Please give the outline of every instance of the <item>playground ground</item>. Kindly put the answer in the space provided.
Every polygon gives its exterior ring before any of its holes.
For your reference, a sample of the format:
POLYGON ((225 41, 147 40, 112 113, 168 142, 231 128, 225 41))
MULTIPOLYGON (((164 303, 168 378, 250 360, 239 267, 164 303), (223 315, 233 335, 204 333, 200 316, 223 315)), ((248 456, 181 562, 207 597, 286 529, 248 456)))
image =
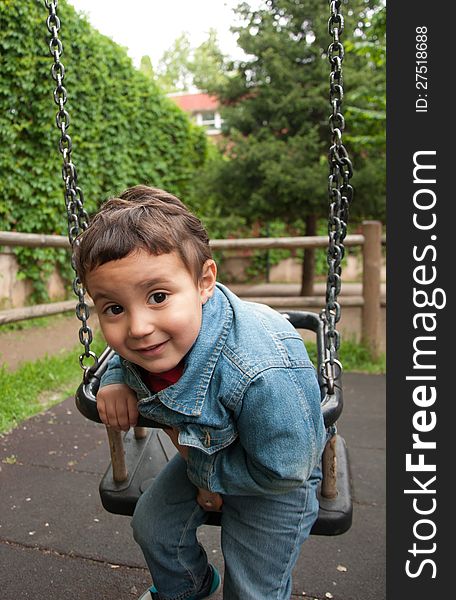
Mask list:
MULTIPOLYGON (((109 451, 104 427, 86 420, 77 412, 72 397, 60 404, 26 421, 16 429, 0 438, 0 597, 4 600, 28 599, 39 600, 60 600, 65 597, 74 600, 135 600, 151 582, 143 558, 131 535, 130 518, 108 514, 102 507, 98 493, 99 481, 107 466, 109 451)), ((347 533, 336 537, 312 536, 304 546, 294 572, 292 599, 385 600, 385 376, 347 373, 344 377, 344 412, 337 426, 348 447, 354 508, 353 525, 347 533)), ((40 342, 31 340, 31 332, 16 332, 6 341, 3 333, 2 361, 7 357, 11 369, 20 361, 43 355, 49 345, 53 352, 74 345, 76 327, 69 327, 67 319, 63 317, 60 331, 54 327, 51 344, 47 332, 41 330, 40 342)), ((200 538, 213 562, 223 570, 219 528, 204 526, 200 538)))
MULTIPOLYGON (((60 600, 65 597, 74 600, 134 600, 150 582, 143 558, 131 535, 130 518, 109 514, 102 509, 98 494, 98 484, 108 462, 108 446, 104 427, 84 419, 75 408, 73 399, 69 398, 61 404, 27 421, 0 440, 0 575, 2 600, 60 600)), ((348 374, 344 378, 345 409, 338 427, 349 449, 354 507, 353 525, 347 533, 336 537, 311 537, 304 546, 294 572, 293 598, 348 600, 385 600, 385 378, 379 375, 348 374)), ((218 567, 223 568, 218 528, 204 526, 201 531, 201 539, 211 559, 218 567)))

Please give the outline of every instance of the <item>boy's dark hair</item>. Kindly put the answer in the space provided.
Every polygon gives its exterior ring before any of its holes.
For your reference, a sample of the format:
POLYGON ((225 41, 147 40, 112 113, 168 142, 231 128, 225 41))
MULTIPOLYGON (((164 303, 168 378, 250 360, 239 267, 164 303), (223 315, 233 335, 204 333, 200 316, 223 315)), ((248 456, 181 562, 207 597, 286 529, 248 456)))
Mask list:
POLYGON ((207 234, 201 222, 178 198, 163 190, 142 185, 138 185, 124 191, 120 196, 107 200, 93 218, 88 228, 78 237, 74 249, 76 271, 81 281, 85 286, 88 273, 102 264, 123 258, 135 251, 141 249, 155 255, 177 252, 187 269, 197 282, 201 276, 204 263, 212 257, 207 234))

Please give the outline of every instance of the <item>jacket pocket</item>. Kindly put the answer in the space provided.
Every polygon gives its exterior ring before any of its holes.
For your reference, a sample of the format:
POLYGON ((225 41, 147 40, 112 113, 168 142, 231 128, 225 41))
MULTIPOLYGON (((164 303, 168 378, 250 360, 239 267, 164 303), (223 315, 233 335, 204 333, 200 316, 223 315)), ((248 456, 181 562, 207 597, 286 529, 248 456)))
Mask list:
POLYGON ((237 432, 233 424, 229 424, 226 428, 218 428, 194 424, 186 424, 181 427, 178 440, 180 444, 197 448, 209 455, 213 454, 231 444, 237 437, 237 432))

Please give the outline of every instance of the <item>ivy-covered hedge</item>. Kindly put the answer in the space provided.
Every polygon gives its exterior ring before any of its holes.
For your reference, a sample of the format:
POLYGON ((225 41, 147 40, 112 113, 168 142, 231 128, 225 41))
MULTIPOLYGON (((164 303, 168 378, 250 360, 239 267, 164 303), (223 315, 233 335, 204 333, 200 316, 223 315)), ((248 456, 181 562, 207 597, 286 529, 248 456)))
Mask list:
MULTIPOLYGON (((204 163, 206 152, 206 139, 202 130, 192 125, 187 116, 179 109, 148 79, 134 67, 125 50, 97 31, 64 0, 57 5, 62 27, 59 36, 63 43, 62 63, 65 67, 64 84, 68 93, 67 109, 70 114, 71 123, 68 131, 73 143, 72 156, 89 213, 94 211, 101 201, 131 185, 142 183, 164 188, 185 198, 190 189, 194 173, 204 163)), ((50 35, 46 26, 47 9, 43 0, 0 0, 0 230, 66 234, 66 221, 61 174, 61 156, 58 150, 59 131, 55 124, 56 106, 53 99, 55 84, 50 75, 52 60, 48 47, 50 35)), ((31 278, 35 285, 35 300, 45 295, 43 282, 56 263, 60 262, 64 268, 69 262, 66 253, 53 250, 18 249, 17 254, 23 275, 31 278)))

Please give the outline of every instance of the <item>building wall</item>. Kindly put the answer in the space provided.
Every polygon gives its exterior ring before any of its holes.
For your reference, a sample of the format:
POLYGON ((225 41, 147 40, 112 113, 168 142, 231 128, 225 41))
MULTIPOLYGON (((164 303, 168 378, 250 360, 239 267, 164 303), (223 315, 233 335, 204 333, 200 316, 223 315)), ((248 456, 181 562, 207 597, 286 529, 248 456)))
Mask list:
MULTIPOLYGON (((18 279, 19 267, 15 256, 11 250, 7 248, 0 253, 0 308, 13 308, 25 306, 32 291, 32 286, 30 281, 18 279)), ((49 280, 47 287, 50 299, 54 301, 65 299, 66 294, 65 287, 61 278, 57 271, 54 271, 49 280)))

